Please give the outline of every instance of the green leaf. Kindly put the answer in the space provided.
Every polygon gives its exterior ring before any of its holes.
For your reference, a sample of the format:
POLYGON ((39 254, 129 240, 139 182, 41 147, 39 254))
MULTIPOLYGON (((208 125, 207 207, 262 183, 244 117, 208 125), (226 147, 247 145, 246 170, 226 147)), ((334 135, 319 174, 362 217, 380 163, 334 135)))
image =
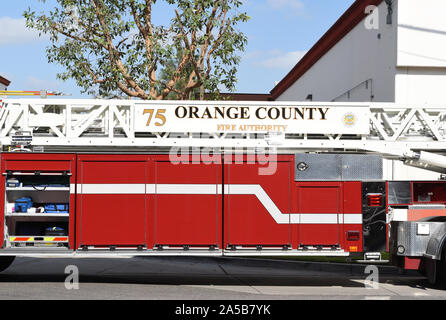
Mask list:
POLYGON ((62 66, 66 70, 57 76, 62 80, 74 79, 84 93, 105 97, 113 97, 125 95, 145 99, 186 99, 195 97, 199 92, 201 87, 207 92, 217 94, 222 86, 232 91, 236 82, 237 66, 247 43, 247 37, 236 29, 238 25, 249 20, 248 14, 238 12, 242 2, 238 0, 155 0, 148 1, 144 0, 99 0, 97 9, 94 1, 80 0, 56 0, 56 6, 44 12, 37 13, 30 8, 23 13, 27 27, 49 35, 50 43, 46 50, 48 61, 62 66), (151 20, 152 10, 157 9, 157 3, 168 3, 174 18, 165 25, 154 25, 151 20))

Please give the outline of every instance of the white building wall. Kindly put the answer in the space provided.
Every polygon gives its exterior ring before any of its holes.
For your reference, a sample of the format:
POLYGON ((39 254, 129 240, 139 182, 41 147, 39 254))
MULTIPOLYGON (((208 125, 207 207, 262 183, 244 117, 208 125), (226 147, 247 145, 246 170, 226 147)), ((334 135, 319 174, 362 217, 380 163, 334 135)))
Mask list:
POLYGON ((446 7, 446 0, 399 0, 398 5, 398 50, 397 65, 400 67, 446 67, 446 21, 445 17, 446 7))
POLYGON ((446 21, 445 17, 446 5, 446 0, 398 0, 398 26, 397 49, 397 72, 395 88, 395 102, 405 104, 446 104, 446 21))
POLYGON ((7 87, 4 85, 0 83, 0 90, 6 90, 7 87))
POLYGON ((359 24, 277 99, 281 101, 304 101, 310 93, 315 101, 358 101, 393 102, 412 105, 421 104, 446 104, 446 40, 446 20, 444 16, 446 9, 446 0, 394 0, 393 25, 386 24, 387 8, 384 2, 379 6, 379 30, 367 30, 363 22, 359 24))
MULTIPOLYGON (((430 104, 446 105, 446 20, 443 15, 446 10, 446 0, 398 0, 397 30, 397 53, 395 85, 395 102, 414 106, 430 104)), ((434 172, 408 166, 399 161, 392 161, 386 178, 390 180, 436 180, 440 179, 440 174, 434 172)))
POLYGON ((371 30, 365 27, 365 20, 359 24, 327 53, 307 72, 276 100, 281 101, 304 101, 309 94, 313 94, 313 101, 369 101, 390 102, 395 100, 395 90, 397 27, 395 22, 391 25, 386 24, 387 8, 384 2, 379 7, 379 28, 371 30))
POLYGON ((419 168, 405 165, 402 161, 396 160, 390 160, 384 159, 383 164, 383 180, 406 181, 426 181, 439 180, 441 175, 437 172, 426 170, 419 168))
POLYGON ((399 67, 396 77, 395 92, 395 102, 414 106, 419 105, 446 105, 446 68, 440 68, 422 67, 418 68, 408 67, 399 67))

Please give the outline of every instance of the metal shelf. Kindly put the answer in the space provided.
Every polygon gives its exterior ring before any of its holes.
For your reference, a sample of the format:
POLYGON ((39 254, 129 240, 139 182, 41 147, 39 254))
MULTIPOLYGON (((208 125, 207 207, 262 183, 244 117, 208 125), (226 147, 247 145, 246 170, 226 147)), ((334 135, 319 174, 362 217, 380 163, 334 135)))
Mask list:
POLYGON ((2 174, 5 176, 48 176, 72 176, 72 173, 68 173, 52 172, 38 172, 40 173, 32 172, 7 172, 2 174))
POLYGON ((5 216, 8 217, 69 217, 69 213, 6 213, 5 216))
POLYGON ((47 187, 43 189, 38 189, 31 187, 8 187, 7 186, 6 191, 32 191, 37 192, 56 191, 70 191, 70 187, 47 187))
POLYGON ((12 172, 7 172, 6 176, 35 176, 31 179, 16 177, 22 185, 15 187, 5 185, 5 199, 6 201, 4 215, 5 232, 4 236, 7 241, 8 249, 24 250, 59 249, 68 245, 69 239, 68 235, 64 236, 48 236, 41 232, 37 232, 38 236, 26 235, 14 235, 21 232, 17 228, 19 223, 25 224, 32 223, 43 226, 55 224, 64 224, 64 229, 68 228, 70 214, 69 212, 52 213, 48 212, 33 213, 23 212, 13 212, 14 208, 9 206, 21 197, 31 197, 34 205, 43 206, 43 204, 66 204, 70 202, 70 196, 71 186, 67 180, 71 174, 59 172, 19 172, 16 171, 12 172), (40 179, 39 176, 59 176, 54 178, 44 178, 40 179))

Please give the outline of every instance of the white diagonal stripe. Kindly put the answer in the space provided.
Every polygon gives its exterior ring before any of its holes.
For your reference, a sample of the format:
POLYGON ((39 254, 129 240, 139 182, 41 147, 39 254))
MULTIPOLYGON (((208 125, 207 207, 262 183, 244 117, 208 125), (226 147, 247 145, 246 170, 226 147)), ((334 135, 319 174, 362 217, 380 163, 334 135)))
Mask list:
POLYGON ((217 185, 193 184, 158 184, 154 185, 149 185, 155 187, 149 187, 148 190, 154 190, 153 194, 186 194, 193 195, 191 194, 204 195, 208 195, 217 194, 221 193, 221 188, 218 188, 217 185))

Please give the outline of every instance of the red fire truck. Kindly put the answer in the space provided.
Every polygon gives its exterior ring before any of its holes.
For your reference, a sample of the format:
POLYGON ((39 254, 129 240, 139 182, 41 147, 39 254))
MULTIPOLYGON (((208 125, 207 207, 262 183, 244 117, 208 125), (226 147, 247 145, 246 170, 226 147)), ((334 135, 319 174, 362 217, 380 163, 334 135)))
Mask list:
POLYGON ((393 263, 402 268, 424 271, 432 282, 445 277, 446 183, 444 179, 446 159, 442 154, 446 149, 446 107, 415 107, 390 104, 306 103, 295 102, 141 101, 127 100, 11 99, 3 102, 0 112, 1 173, 0 200, 4 209, 0 211, 0 259, 3 270, 9 266, 15 256, 50 256, 55 257, 172 255, 211 256, 334 256, 364 255, 364 259, 376 264, 382 251, 390 251, 393 263))

